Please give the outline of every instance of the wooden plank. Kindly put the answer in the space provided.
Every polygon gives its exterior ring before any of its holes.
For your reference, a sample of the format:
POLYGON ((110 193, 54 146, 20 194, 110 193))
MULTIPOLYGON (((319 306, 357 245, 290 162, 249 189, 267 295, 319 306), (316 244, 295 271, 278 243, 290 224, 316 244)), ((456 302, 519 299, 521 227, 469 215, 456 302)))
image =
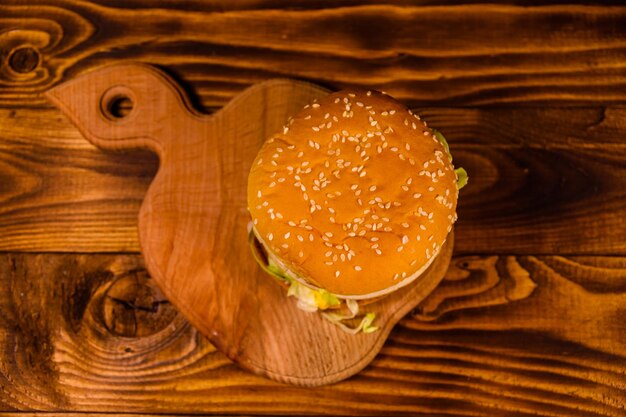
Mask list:
POLYGON ((0 309, 3 313, 0 322, 0 409, 116 413, 287 414, 479 416, 623 416, 626 399, 626 325, 622 319, 626 302, 626 257, 497 256, 456 257, 443 283, 412 315, 400 322, 377 359, 358 376, 336 385, 309 390, 283 385, 241 371, 189 326, 160 293, 146 273, 139 255, 10 254, 0 254, 0 309))
MULTIPOLYGON (((623 163, 626 153, 623 139, 626 134, 626 108, 552 108, 545 112, 534 109, 456 109, 420 108, 427 121, 447 134, 457 163, 468 168, 470 183, 461 193, 456 245, 457 253, 626 254, 626 222, 621 214, 626 211, 626 168, 623 163)), ((157 159, 149 153, 121 153, 103 152, 91 146, 57 110, 0 110, 0 251, 105 252, 137 252, 139 248, 136 226, 139 207, 157 167, 157 159)))
MULTIPOLYGON (((194 417, 210 416, 213 417, 232 417, 232 415, 216 414, 213 413, 209 414, 201 413, 187 414, 173 413, 175 414, 149 413, 93 413, 89 412, 89 417, 181 417, 186 415, 194 417)), ((11 412, 0 412, 0 417, 13 417, 17 416, 22 417, 84 417, 86 413, 76 412, 61 412, 63 413, 55 412, 17 412, 13 411, 11 412)), ((237 417, 243 417, 250 416, 250 414, 237 414, 237 417)), ((276 417, 276 415, 263 415, 266 417, 276 417)))
POLYGON ((22 0, 7 0, 0 7, 0 49, 7 58, 7 64, 0 72, 0 106, 44 106, 41 93, 61 81, 95 65, 130 59, 165 66, 197 92, 197 100, 205 106, 220 106, 251 84, 271 77, 284 76, 306 79, 335 88, 351 84, 382 89, 413 105, 451 105, 625 103, 626 69, 623 64, 625 49, 626 7, 612 5, 542 4, 451 4, 439 2, 394 5, 370 1, 342 3, 321 0, 295 3, 291 9, 280 9, 276 0, 248 2, 238 5, 228 2, 175 2, 143 1, 128 7, 125 2, 48 1, 40 0, 25 5, 22 0))
POLYGON ((137 213, 150 182, 156 173, 158 162, 156 156, 147 152, 131 152, 119 153, 103 152, 87 142, 70 122, 59 112, 36 112, 7 110, 0 113, 0 215, 0 250, 23 250, 80 251, 84 252, 101 251, 118 252, 139 250, 137 235, 137 213))

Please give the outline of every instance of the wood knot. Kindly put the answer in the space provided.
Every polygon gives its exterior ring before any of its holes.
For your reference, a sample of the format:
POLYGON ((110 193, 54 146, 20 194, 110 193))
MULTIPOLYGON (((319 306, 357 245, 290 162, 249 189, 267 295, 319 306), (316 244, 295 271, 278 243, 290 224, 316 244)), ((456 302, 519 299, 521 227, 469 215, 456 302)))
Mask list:
POLYGON ((8 64, 11 70, 20 74, 25 74, 34 71, 39 65, 41 58, 41 56, 38 50, 29 46, 23 46, 14 49, 9 53, 8 60, 8 64))
POLYGON ((102 316, 103 322, 108 331, 116 336, 131 337, 144 337, 157 333, 170 325, 177 315, 177 311, 166 299, 159 289, 144 270, 140 270, 127 273, 117 278, 108 288, 102 301, 102 316))

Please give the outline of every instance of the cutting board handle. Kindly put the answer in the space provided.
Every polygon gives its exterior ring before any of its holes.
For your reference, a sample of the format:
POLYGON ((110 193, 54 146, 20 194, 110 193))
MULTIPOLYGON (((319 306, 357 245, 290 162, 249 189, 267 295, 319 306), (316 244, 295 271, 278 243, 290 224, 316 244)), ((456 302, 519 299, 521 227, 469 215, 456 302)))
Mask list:
POLYGON ((192 132, 197 130, 195 125, 208 123, 212 117, 198 114, 192 107, 186 95, 168 75, 154 67, 134 63, 126 65, 115 65, 82 75, 46 92, 46 97, 63 109, 84 135, 93 143, 102 148, 116 150, 136 148, 148 148, 162 156, 173 137, 186 138, 180 131, 181 127, 192 132))

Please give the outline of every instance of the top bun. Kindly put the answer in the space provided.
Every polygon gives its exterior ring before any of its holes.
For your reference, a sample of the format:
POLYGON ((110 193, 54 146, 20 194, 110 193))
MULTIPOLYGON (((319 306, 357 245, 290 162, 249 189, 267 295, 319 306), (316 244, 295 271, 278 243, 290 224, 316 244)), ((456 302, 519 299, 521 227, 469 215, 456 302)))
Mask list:
POLYGON ((407 284, 418 277, 432 261, 444 243, 456 219, 457 177, 446 150, 423 121, 402 104, 384 93, 373 91, 345 90, 330 95, 306 107, 289 121, 282 131, 265 142, 251 168, 248 185, 248 204, 254 232, 273 260, 310 286, 316 286, 345 298, 363 299, 377 297, 407 284))

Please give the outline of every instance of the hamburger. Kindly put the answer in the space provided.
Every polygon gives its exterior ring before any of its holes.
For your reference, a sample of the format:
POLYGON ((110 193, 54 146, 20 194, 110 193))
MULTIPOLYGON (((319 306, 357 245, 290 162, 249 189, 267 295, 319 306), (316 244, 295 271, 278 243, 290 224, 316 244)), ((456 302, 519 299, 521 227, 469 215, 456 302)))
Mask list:
POLYGON ((251 218, 249 241, 257 263, 287 288, 287 295, 297 297, 299 308, 311 312, 322 310, 325 317, 351 333, 376 331, 373 313, 363 314, 363 306, 419 279, 438 255, 457 218, 456 211, 459 190, 468 180, 463 168, 455 169, 445 138, 405 106, 385 93, 361 90, 344 90, 329 95, 306 106, 263 144, 250 170, 247 190, 248 208, 251 218))

